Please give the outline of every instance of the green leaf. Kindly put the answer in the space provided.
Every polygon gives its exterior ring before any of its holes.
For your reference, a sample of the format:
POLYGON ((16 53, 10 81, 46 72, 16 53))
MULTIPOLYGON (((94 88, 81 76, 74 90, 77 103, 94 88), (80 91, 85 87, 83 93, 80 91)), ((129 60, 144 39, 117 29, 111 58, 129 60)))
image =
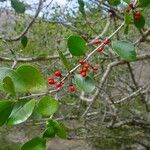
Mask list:
POLYGON ((37 137, 35 138, 34 138, 24 144, 21 148, 21 150, 46 150, 46 140, 42 139, 44 138, 37 137))
POLYGON ((35 106, 36 101, 34 100, 29 100, 31 101, 23 102, 25 101, 20 101, 17 103, 15 105, 12 111, 12 112, 9 117, 7 123, 9 125, 14 125, 19 124, 27 120, 31 115, 35 106))
POLYGON ((65 126, 64 125, 60 123, 58 128, 55 130, 57 131, 56 134, 59 138, 66 139, 67 138, 66 129, 65 131, 65 126))
POLYGON ((143 28, 145 24, 145 19, 143 15, 141 15, 139 20, 135 20, 134 18, 134 25, 139 29, 143 28))
POLYGON ((74 79, 76 85, 82 90, 85 92, 89 93, 93 91, 95 89, 95 85, 94 80, 90 77, 88 76, 84 78, 79 74, 76 74, 74 77, 75 81, 74 79))
POLYGON ((27 46, 28 40, 27 36, 23 36, 21 39, 21 43, 24 48, 27 46))
POLYGON ((53 120, 49 120, 47 123, 47 127, 53 127, 54 130, 56 135, 61 138, 64 139, 67 137, 66 129, 64 125, 60 123, 56 122, 58 121, 53 120))
POLYGON ((82 37, 75 35, 73 35, 69 37, 67 43, 70 53, 75 56, 80 56, 84 55, 87 49, 86 43, 84 39, 82 37))
POLYGON ((128 13, 126 13, 124 18, 125 22, 126 26, 127 25, 131 24, 132 20, 132 16, 128 13))
POLYGON ((108 0, 109 2, 112 6, 116 6, 120 4, 120 0, 108 0))
POLYGON ((84 17, 86 16, 84 7, 85 5, 83 0, 78 0, 79 8, 80 13, 81 12, 84 17))
POLYGON ((22 78, 17 72, 12 69, 4 67, 1 67, 0 70, 0 90, 4 91, 3 82, 3 81, 5 78, 6 77, 10 77, 11 78, 14 85, 16 93, 17 92, 26 92, 26 88, 25 83, 22 78))
POLYGON ((3 80, 3 86, 4 90, 14 96, 15 94, 15 89, 14 84, 12 80, 9 76, 6 76, 3 80))
POLYGON ((37 106, 37 111, 43 115, 44 116, 49 116, 55 113, 57 110, 59 106, 58 100, 57 102, 54 98, 47 96, 46 96, 42 98, 39 102, 37 106))
POLYGON ((46 83, 44 78, 40 72, 39 70, 38 70, 34 67, 30 65, 23 65, 21 66, 16 70, 18 74, 22 77, 23 81, 25 82, 27 91, 32 93, 35 92, 43 92, 47 91, 47 88, 46 83))
POLYGON ((20 0, 11 0, 11 4, 12 8, 14 8, 16 13, 24 13, 26 8, 24 7, 26 7, 24 3, 19 1, 20 0))
POLYGON ((11 113, 13 106, 14 103, 12 101, 8 101, 4 100, 2 101, 0 101, 0 126, 1 126, 6 122, 8 118, 11 113))
POLYGON ((139 0, 139 7, 148 7, 150 4, 150 0, 139 0))
POLYGON ((45 130, 43 134, 43 138, 51 138, 55 137, 55 130, 53 126, 48 127, 46 130, 45 130))
POLYGON ((115 52, 121 57, 125 60, 128 61, 132 61, 136 60, 136 53, 134 45, 130 42, 128 41, 113 41, 112 43, 112 47, 115 52))
POLYGON ((62 62, 66 68, 66 69, 70 70, 70 65, 67 60, 63 53, 60 51, 59 52, 59 56, 62 62))

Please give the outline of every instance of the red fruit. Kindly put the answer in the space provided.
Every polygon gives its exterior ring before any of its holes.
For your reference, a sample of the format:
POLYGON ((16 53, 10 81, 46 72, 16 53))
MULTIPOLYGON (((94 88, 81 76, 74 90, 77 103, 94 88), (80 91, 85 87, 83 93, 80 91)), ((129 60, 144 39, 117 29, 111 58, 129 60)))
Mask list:
POLYGON ((88 64, 84 64, 85 69, 86 68, 89 68, 89 65, 88 64))
POLYGON ((109 45, 110 41, 109 39, 105 39, 103 42, 103 44, 107 45, 108 43, 109 45))
POLYGON ((141 14, 141 12, 140 11, 136 11, 135 14, 136 16, 140 16, 141 14))
POLYGON ((82 66, 85 62, 83 60, 80 60, 79 62, 82 66))
POLYGON ((99 47, 97 50, 98 52, 102 52, 104 48, 103 47, 99 47))
POLYGON ((59 77, 63 76, 62 75, 60 71, 56 71, 55 74, 55 76, 59 77))
POLYGON ((48 83, 51 84, 55 84, 55 82, 53 78, 48 78, 48 83))
POLYGON ((134 8, 133 5, 133 3, 129 3, 128 5, 130 8, 134 8))
POLYGON ((94 42, 94 44, 100 44, 102 42, 100 40, 96 39, 94 42))
POLYGON ((69 90, 71 93, 75 91, 75 89, 74 85, 70 85, 69 88, 69 90))
POLYGON ((98 69, 97 66, 94 66, 93 69, 95 71, 99 70, 98 69))
POLYGON ((139 21, 140 20, 140 16, 136 15, 134 16, 134 20, 139 21))
POLYGON ((83 72, 84 72, 82 68, 79 70, 80 74, 83 72))
POLYGON ((56 82, 56 87, 59 88, 63 87, 62 86, 62 82, 58 82, 57 84, 56 82))
POLYGON ((84 67, 83 70, 83 72, 85 72, 89 71, 89 68, 84 67))
POLYGON ((82 72, 81 74, 83 78, 84 77, 86 76, 86 72, 82 72))

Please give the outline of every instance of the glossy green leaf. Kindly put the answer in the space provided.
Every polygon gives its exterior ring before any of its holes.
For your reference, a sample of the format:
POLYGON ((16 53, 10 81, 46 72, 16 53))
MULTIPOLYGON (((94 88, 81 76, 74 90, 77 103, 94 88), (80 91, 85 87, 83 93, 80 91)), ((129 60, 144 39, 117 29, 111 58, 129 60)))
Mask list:
POLYGON ((82 37, 75 35, 73 35, 69 37, 68 40, 67 44, 69 49, 70 53, 75 56, 80 56, 84 55, 87 49, 86 43, 84 39, 82 37))
POLYGON ((79 74, 76 74, 74 77, 75 81, 74 79, 76 85, 83 91, 88 93, 92 92, 95 88, 95 84, 93 79, 92 78, 88 76, 84 78, 79 74))
POLYGON ((26 87, 25 83, 22 78, 17 72, 12 69, 4 67, 1 67, 0 70, 0 90, 4 90, 3 84, 3 80, 7 77, 10 77, 11 78, 14 85, 16 93, 17 92, 26 92, 26 87))
POLYGON ((23 36, 21 39, 21 43, 24 48, 27 46, 28 40, 27 36, 23 36))
POLYGON ((37 111, 43 115, 44 116, 49 116, 55 113, 58 109, 59 105, 58 100, 57 102, 54 98, 47 96, 46 96, 42 98, 39 102, 37 106, 37 111))
POLYGON ((30 65, 23 65, 16 69, 17 72, 22 78, 26 85, 27 90, 32 93, 33 92, 43 92, 47 91, 47 89, 46 82, 44 78, 40 72, 39 70, 38 70, 34 67, 30 65))
POLYGON ((8 125, 14 125, 19 124, 27 120, 31 115, 35 106, 36 101, 35 100, 31 100, 26 102, 24 101, 20 101, 17 103, 15 105, 13 109, 11 114, 10 115, 7 122, 8 125))
POLYGON ((61 138, 64 139, 67 137, 66 129, 64 125, 60 123, 56 122, 58 121, 53 120, 49 120, 47 123, 47 127, 53 127, 54 130, 56 135, 61 138))
POLYGON ((21 148, 21 150, 46 150, 46 140, 42 138, 38 137, 37 137, 35 138, 34 138, 24 144, 21 148))
POLYGON ((134 20, 134 25, 139 29, 143 28, 145 25, 145 19, 143 15, 141 15, 139 20, 134 20))
POLYGON ((12 80, 9 76, 6 76, 3 80, 3 86, 4 90, 12 95, 15 95, 15 89, 14 84, 12 80))
POLYGON ((55 137, 55 130, 53 126, 48 127, 46 130, 45 130, 43 134, 43 138, 51 138, 55 137))
POLYGON ((19 0, 11 0, 11 5, 13 9, 14 7, 15 12, 18 13, 24 13, 26 8, 24 7, 26 7, 24 3, 19 0))
POLYGON ((59 53, 59 56, 62 62, 66 68, 66 69, 70 70, 70 65, 68 61, 67 60, 67 59, 61 51, 57 52, 59 53))
POLYGON ((107 0, 109 1, 109 4, 113 5, 111 6, 116 6, 120 4, 120 0, 107 0))
POLYGON ((150 5, 150 0, 139 0, 139 7, 149 7, 150 5))
POLYGON ((132 61, 136 60, 136 53, 134 45, 130 42, 128 41, 113 41, 112 43, 112 47, 115 52, 121 57, 125 60, 128 61, 132 61))
POLYGON ((12 111, 12 110, 14 103, 12 101, 8 101, 4 100, 2 101, 1 99, 0 104, 0 126, 4 124, 7 120, 12 111))

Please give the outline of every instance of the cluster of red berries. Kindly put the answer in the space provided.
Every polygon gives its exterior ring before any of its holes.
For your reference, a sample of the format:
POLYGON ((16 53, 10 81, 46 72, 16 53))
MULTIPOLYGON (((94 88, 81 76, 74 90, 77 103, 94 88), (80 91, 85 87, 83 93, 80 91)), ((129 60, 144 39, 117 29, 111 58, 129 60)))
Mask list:
MULTIPOLYGON (((88 64, 83 60, 80 60, 79 62, 82 66, 82 68, 80 68, 79 73, 83 76, 81 77, 86 77, 87 73, 90 69, 91 66, 93 70, 93 71, 97 71, 98 69, 98 67, 97 66, 93 66, 93 67, 88 64)), ((94 42, 94 44, 98 44, 102 43, 105 44, 102 46, 98 48, 97 49, 98 52, 102 52, 104 48, 104 45, 106 45, 107 45, 111 42, 110 41, 109 39, 106 39, 102 42, 98 39, 97 38, 94 42)))
MULTIPOLYGON (((89 64, 82 60, 81 59, 79 63, 83 66, 82 67, 79 72, 81 72, 79 73, 83 76, 81 77, 86 77, 87 73, 90 69, 90 67, 92 67, 93 71, 97 71, 98 69, 98 67, 97 66, 90 66, 89 64)), ((48 77, 48 84, 51 85, 55 85, 57 89, 60 89, 62 87, 63 83, 61 82, 62 74, 60 71, 57 71, 54 73, 56 77, 59 77, 59 82, 56 82, 54 78, 50 77, 48 77)), ((75 86, 72 84, 69 85, 69 90, 71 93, 75 91, 75 86)), ((102 45, 106 45, 110 43, 110 40, 109 39, 105 39, 102 43, 104 44, 102 45)), ((102 46, 98 48, 97 51, 100 52, 104 49, 104 46, 102 46)), ((97 39, 98 40, 95 40, 94 44, 100 44, 101 42, 101 41, 97 39)))
MULTIPOLYGON (((62 82, 58 82, 56 83, 54 78, 50 77, 48 77, 48 83, 51 85, 57 84, 56 85, 57 88, 61 88, 62 84, 62 82)), ((62 73, 60 71, 56 71, 54 74, 56 75, 54 76, 61 78, 62 77, 62 73)))
MULTIPOLYGON (((81 77, 86 77, 87 73, 90 69, 91 66, 83 61, 84 60, 80 60, 79 62, 82 66, 82 68, 80 68, 79 73, 83 76, 81 77)), ((98 67, 96 66, 94 66, 92 67, 93 71, 97 71, 98 69, 98 67)))
POLYGON ((137 10, 136 12, 135 10, 134 16, 134 20, 139 21, 141 17, 141 12, 137 10))
MULTIPOLYGON (((139 21, 141 17, 141 12, 138 10, 134 11, 133 10, 134 19, 135 21, 139 21)), ((135 9, 135 8, 133 3, 130 3, 128 4, 131 9, 135 9)))
MULTIPOLYGON (((111 42, 110 41, 109 39, 105 39, 102 43, 99 39, 96 39, 94 42, 94 44, 99 45, 97 44, 104 43, 102 44, 107 45, 111 42)), ((102 52, 104 48, 104 46, 102 46, 97 49, 98 52, 102 52)))
MULTIPOLYGON (((63 83, 61 81, 57 82, 56 82, 54 78, 50 77, 48 77, 48 81, 49 85, 55 85, 56 87, 56 88, 60 89, 62 87, 63 83)), ((62 76, 62 73, 59 71, 57 71, 53 74, 55 74, 55 76, 60 78, 61 80, 62 76)), ((69 89, 70 92, 74 92, 75 90, 75 88, 73 84, 70 84, 69 89)))

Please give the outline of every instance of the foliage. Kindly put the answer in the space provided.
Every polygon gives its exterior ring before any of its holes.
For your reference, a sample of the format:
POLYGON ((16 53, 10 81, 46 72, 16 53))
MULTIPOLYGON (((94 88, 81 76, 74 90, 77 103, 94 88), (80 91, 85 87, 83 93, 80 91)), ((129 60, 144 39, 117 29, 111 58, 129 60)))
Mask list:
MULTIPOLYGON (((145 53, 148 40, 146 30, 150 24, 148 19, 149 11, 147 8, 149 4, 149 0, 140 1, 136 4, 131 4, 129 0, 124 0, 125 3, 119 0, 95 1, 95 3, 90 1, 78 0, 76 6, 77 10, 72 8, 75 3, 71 4, 71 8, 61 8, 56 4, 52 10, 50 19, 48 14, 44 13, 43 16, 38 18, 25 14, 27 7, 25 3, 19 0, 11 0, 10 3, 12 8, 17 14, 15 22, 5 25, 6 30, 9 25, 13 31, 2 36, 0 44, 1 53, 0 60, 2 62, 0 68, 0 126, 18 125, 29 121, 34 122, 34 116, 39 123, 42 120, 46 124, 42 134, 27 141, 21 147, 22 150, 46 150, 46 142, 56 137, 64 139, 73 138, 69 135, 75 135, 75 137, 84 138, 94 146, 103 149, 120 149, 124 146, 132 147, 136 140, 148 139, 146 129, 149 129, 149 118, 144 111, 150 106, 143 101, 142 92, 131 99, 137 102, 130 102, 120 105, 113 103, 135 92, 140 88, 140 83, 138 84, 137 70, 136 65, 130 65, 130 62, 136 63, 139 59, 139 55, 145 53), (67 128, 57 118, 61 120, 70 119, 77 120, 77 129, 73 130, 74 134, 67 134, 67 128), (139 52, 139 48, 144 48, 136 45, 141 42, 145 43, 144 49, 139 52), (47 76, 53 80, 55 84, 48 85, 47 80, 47 76), (115 62, 117 65, 128 64, 123 66, 113 69, 115 62), (61 72, 61 76, 56 76, 55 72, 61 72), (29 29, 24 34, 24 29, 29 29), (34 24, 29 22, 33 19, 34 24), (12 41, 13 37, 18 38, 12 41), (10 33, 12 38, 8 38, 10 33), (89 103, 94 98, 94 102, 89 103), (125 124, 118 125, 120 122, 125 124), (139 33, 141 39, 139 40, 139 33)), ((150 52, 147 52, 148 57, 150 52)))

